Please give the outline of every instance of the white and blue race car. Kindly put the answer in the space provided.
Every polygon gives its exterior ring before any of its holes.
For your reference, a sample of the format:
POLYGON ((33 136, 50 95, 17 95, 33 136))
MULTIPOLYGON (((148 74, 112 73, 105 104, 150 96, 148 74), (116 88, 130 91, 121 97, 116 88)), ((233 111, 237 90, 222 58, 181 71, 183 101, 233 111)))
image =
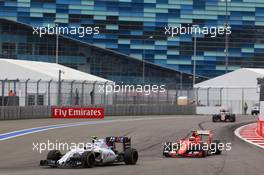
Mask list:
POLYGON ((138 153, 136 149, 131 148, 131 139, 127 137, 107 137, 104 139, 97 139, 97 137, 93 137, 91 143, 89 143, 89 147, 83 148, 78 148, 71 150, 64 154, 57 150, 53 150, 48 153, 46 160, 40 160, 40 166, 49 166, 54 168, 65 167, 76 167, 91 168, 97 165, 103 165, 122 162, 129 165, 136 165, 138 158, 138 153), (116 143, 122 144, 122 150, 118 151, 116 148, 116 143))

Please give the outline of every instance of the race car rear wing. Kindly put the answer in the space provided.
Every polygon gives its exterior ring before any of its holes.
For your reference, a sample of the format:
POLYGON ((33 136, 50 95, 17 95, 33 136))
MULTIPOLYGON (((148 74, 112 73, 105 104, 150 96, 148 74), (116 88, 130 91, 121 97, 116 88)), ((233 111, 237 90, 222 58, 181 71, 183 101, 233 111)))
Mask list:
POLYGON ((213 134, 212 130, 198 130, 196 131, 198 135, 205 136, 209 136, 210 142, 214 141, 213 140, 213 134))
POLYGON ((131 138, 127 137, 121 137, 109 136, 111 137, 106 137, 106 143, 108 143, 110 145, 115 145, 115 143, 122 143, 124 148, 124 150, 130 148, 131 148, 131 138))
POLYGON ((197 134, 202 135, 210 135, 210 130, 197 130, 197 132, 196 130, 197 134))

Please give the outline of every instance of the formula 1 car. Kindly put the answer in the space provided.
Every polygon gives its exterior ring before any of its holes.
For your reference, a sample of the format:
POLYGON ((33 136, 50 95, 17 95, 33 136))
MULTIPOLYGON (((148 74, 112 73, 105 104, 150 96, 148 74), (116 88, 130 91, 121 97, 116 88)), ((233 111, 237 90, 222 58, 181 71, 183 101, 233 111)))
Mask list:
POLYGON ((221 154, 222 150, 219 149, 219 145, 220 141, 218 140, 213 140, 213 135, 212 130, 197 130, 193 131, 185 138, 175 142, 165 142, 163 149, 163 155, 166 157, 205 157, 211 155, 217 155, 221 154))
POLYGON ((213 114, 212 119, 213 122, 234 122, 236 121, 236 117, 235 114, 230 113, 229 110, 223 109, 221 109, 220 112, 220 114, 213 114))
POLYGON ((103 165, 116 163, 123 162, 128 165, 136 165, 138 158, 138 153, 136 149, 131 148, 131 138, 125 137, 107 137, 104 139, 97 139, 97 137, 93 137, 91 143, 89 143, 89 147, 85 148, 78 148, 71 150, 65 154, 61 154, 61 152, 57 150, 53 150, 48 153, 46 160, 40 160, 40 166, 47 166, 55 168, 64 167, 76 167, 91 168, 97 165, 103 165), (116 147, 116 143, 122 144, 122 150, 118 151, 116 147))

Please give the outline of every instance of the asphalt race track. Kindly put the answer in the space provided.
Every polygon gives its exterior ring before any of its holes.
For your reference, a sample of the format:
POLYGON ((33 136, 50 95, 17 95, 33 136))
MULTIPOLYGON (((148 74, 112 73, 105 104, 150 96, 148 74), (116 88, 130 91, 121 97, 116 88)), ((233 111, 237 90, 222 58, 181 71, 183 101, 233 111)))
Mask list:
MULTIPOLYGON (((55 129, 27 135, 2 141, 0 141, 0 174, 35 175, 58 174, 62 175, 69 174, 75 174, 104 175, 108 174, 127 175, 165 175, 169 174, 190 175, 264 175, 264 150, 260 149, 242 141, 232 133, 238 127, 242 125, 257 120, 251 116, 237 116, 237 123, 211 123, 211 116, 145 116, 132 121, 130 117, 122 117, 128 121, 123 120, 109 123, 100 123, 92 125, 87 125, 55 129), (47 142, 47 140, 65 142, 79 142, 88 141, 93 134, 99 137, 111 136, 127 136, 132 137, 132 146, 138 150, 140 155, 138 164, 134 166, 124 165, 123 164, 117 165, 98 167, 91 169, 56 169, 39 167, 39 160, 46 157, 47 151, 41 154, 35 150, 33 152, 33 142, 47 142), (166 141, 173 141, 185 137, 187 133, 191 130, 200 128, 209 129, 213 129, 215 134, 215 139, 219 139, 223 142, 232 142, 232 151, 224 151, 222 155, 203 158, 164 158, 162 155, 162 144, 166 141)), ((42 119, 44 120, 0 121, 0 134, 11 131, 54 124, 80 122, 84 120, 64 120, 42 119)), ((121 117, 116 117, 116 119, 121 119, 121 117)))

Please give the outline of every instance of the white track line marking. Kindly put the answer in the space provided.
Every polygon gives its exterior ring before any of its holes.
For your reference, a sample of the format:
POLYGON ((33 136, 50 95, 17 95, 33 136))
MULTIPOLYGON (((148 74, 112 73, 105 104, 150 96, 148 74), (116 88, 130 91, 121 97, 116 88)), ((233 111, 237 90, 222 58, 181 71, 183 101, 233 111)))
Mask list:
POLYGON ((50 125, 46 126, 36 127, 20 130, 10 132, 6 133, 0 134, 0 141, 2 141, 17 137, 31 134, 45 131, 50 130, 64 128, 72 127, 76 126, 80 126, 91 125, 109 123, 124 122, 139 121, 158 120, 166 119, 170 119, 187 118, 185 117, 153 117, 151 118, 144 118, 126 119, 116 119, 110 120, 88 121, 84 122, 68 123, 64 124, 50 125))

